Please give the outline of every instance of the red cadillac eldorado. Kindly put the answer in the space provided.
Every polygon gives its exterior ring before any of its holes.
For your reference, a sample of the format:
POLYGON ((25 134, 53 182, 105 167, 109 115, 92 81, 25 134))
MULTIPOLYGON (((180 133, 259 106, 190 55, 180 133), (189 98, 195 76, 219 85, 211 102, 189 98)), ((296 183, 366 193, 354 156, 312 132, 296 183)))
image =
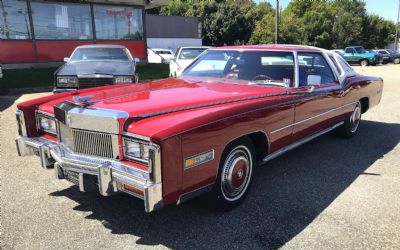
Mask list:
POLYGON ((313 47, 288 45, 263 45, 259 46, 238 46, 211 48, 202 54, 176 79, 171 78, 140 84, 128 84, 87 89, 53 95, 20 103, 16 114, 19 128, 19 136, 16 140, 19 156, 36 155, 40 157, 42 168, 54 168, 57 179, 66 179, 79 186, 80 191, 97 190, 104 196, 124 192, 144 200, 145 212, 151 212, 169 204, 179 204, 201 194, 208 196, 207 201, 217 209, 228 210, 238 205, 244 200, 258 166, 316 137, 335 129, 345 137, 351 137, 358 131, 362 114, 380 102, 382 94, 383 79, 359 75, 336 53, 313 47))

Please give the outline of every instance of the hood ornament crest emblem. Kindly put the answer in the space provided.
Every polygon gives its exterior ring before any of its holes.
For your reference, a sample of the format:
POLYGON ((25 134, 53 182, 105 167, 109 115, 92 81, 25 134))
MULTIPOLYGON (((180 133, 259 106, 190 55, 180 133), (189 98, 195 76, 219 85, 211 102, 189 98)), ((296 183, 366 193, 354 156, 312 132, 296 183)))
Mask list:
POLYGON ((73 102, 78 105, 81 105, 82 104, 86 106, 87 105, 89 105, 93 103, 94 102, 90 100, 93 98, 93 95, 88 95, 86 96, 73 96, 73 102))

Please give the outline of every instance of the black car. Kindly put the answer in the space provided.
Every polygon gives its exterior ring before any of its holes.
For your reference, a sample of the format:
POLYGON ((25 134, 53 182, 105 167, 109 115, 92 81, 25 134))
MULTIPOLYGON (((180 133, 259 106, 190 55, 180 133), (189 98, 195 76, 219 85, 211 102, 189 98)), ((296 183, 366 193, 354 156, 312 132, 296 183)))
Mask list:
POLYGON ((389 57, 390 62, 393 62, 395 64, 399 64, 400 62, 400 53, 395 51, 396 50, 386 49, 377 49, 379 50, 374 50, 378 53, 389 57))
POLYGON ((63 59, 66 63, 59 68, 55 73, 55 84, 53 92, 56 93, 80 89, 107 85, 133 83, 137 82, 139 77, 135 74, 136 62, 126 47, 118 45, 84 45, 76 48, 70 58, 63 59))

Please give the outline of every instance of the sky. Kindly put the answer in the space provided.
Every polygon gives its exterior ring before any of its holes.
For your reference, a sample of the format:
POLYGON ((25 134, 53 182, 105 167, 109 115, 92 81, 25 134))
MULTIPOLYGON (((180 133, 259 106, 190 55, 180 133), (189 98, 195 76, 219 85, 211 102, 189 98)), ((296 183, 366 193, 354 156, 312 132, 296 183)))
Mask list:
MULTIPOLYGON (((389 19, 395 22, 396 22, 399 5, 399 0, 364 0, 365 3, 366 1, 366 8, 369 13, 372 13, 377 14, 387 19, 389 19)), ((280 0, 280 5, 284 8, 287 6, 290 1, 291 0, 280 0)), ((255 0, 255 2, 270 2, 274 7, 276 1, 274 0, 255 0)))

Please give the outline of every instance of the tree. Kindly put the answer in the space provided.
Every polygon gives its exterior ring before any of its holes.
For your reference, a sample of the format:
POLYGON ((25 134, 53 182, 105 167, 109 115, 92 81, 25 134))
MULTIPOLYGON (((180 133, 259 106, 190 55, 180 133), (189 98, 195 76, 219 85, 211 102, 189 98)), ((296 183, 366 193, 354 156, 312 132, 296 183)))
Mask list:
POLYGON ((382 48, 393 41, 395 36, 395 23, 384 19, 377 15, 371 14, 373 15, 368 15, 365 19, 363 23, 363 45, 367 48, 382 48))
MULTIPOLYGON (((280 16, 278 43, 305 44, 329 49, 334 48, 341 48, 351 45, 362 45, 367 48, 384 47, 394 39, 395 26, 393 22, 385 20, 379 16, 367 14, 364 1, 360 0, 292 0, 280 16)), ((165 15, 195 16, 201 18, 203 43, 212 46, 250 43, 252 44, 273 43, 275 34, 275 11, 269 3, 263 3, 257 4, 251 0, 170 0, 168 5, 161 8, 160 14, 165 15)))
MULTIPOLYGON (((280 18, 280 35, 278 38, 278 43, 293 44, 297 44, 301 43, 301 37, 302 29, 299 20, 293 13, 284 11, 280 18)), ((263 17, 260 21, 258 21, 249 42, 251 44, 269 44, 274 43, 275 35, 275 13, 271 13, 263 17)))
POLYGON ((171 0, 167 6, 161 8, 160 14, 165 15, 170 15, 193 16, 199 17, 202 23, 202 36, 204 44, 215 46, 243 43, 247 43, 250 38, 257 21, 267 14, 273 11, 271 5, 267 3, 256 4, 251 0, 193 0, 171 0))

